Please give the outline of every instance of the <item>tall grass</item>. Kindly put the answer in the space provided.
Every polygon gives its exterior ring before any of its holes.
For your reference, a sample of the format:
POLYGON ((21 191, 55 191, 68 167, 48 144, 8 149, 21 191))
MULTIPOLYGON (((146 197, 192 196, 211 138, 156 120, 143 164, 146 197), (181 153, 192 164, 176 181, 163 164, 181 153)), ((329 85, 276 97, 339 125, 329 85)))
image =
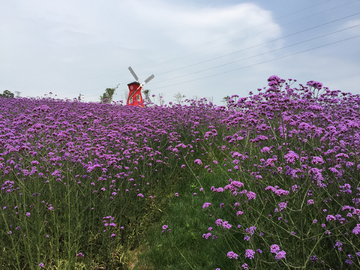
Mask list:
POLYGON ((52 99, 0 99, 0 166, 1 182, 0 265, 2 269, 261 269, 360 269, 359 235, 360 231, 359 142, 359 96, 323 88, 320 83, 311 81, 305 86, 293 89, 290 83, 273 76, 269 78, 269 88, 246 98, 231 97, 226 106, 216 106, 203 100, 197 101, 188 100, 185 105, 169 105, 140 108, 116 105, 72 102, 52 99))

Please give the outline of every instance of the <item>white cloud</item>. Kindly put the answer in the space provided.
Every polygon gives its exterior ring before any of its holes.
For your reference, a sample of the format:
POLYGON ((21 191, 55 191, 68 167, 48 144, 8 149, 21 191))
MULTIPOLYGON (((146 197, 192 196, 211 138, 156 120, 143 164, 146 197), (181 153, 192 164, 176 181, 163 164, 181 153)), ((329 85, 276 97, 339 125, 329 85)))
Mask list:
POLYGON ((190 49, 200 53, 221 53, 233 51, 234 49, 239 48, 250 40, 248 37, 253 31, 259 32, 259 29, 247 31, 245 30, 262 24, 260 28, 263 34, 254 42, 266 40, 279 36, 281 31, 279 26, 272 21, 271 12, 263 10, 258 6, 254 4, 241 4, 233 6, 221 7, 211 7, 205 8, 190 6, 185 6, 178 4, 154 6, 151 1, 132 1, 132 7, 137 25, 141 36, 149 39, 153 36, 161 35, 163 39, 168 38, 170 43, 185 49, 190 49), (148 28, 152 28, 152 31, 145 32, 148 28), (211 41, 209 45, 203 44, 211 41), (211 50, 207 47, 215 48, 211 50), (140 29, 144 26, 144 30, 140 29))
MULTIPOLYGON (((271 59, 282 53, 272 53, 245 60, 240 60, 249 57, 282 47, 285 41, 268 42, 282 36, 282 28, 274 21, 272 11, 264 9, 253 2, 234 5, 226 4, 219 6, 208 4, 199 4, 192 1, 136 0, 110 0, 106 1, 90 0, 65 0, 61 1, 35 0, 6 1, 5 9, 0 9, 0 71, 2 75, 0 90, 21 91, 24 96, 32 95, 36 96, 51 91, 57 93, 59 97, 76 97, 80 89, 88 101, 96 101, 106 87, 115 87, 120 81, 119 98, 127 88, 126 84, 134 80, 127 69, 130 64, 142 80, 154 73, 156 78, 147 86, 154 94, 163 93, 167 101, 173 101, 173 95, 179 92, 191 97, 214 96, 214 101, 220 100, 224 96, 241 92, 245 96, 249 91, 266 85, 266 79, 278 70, 278 62, 242 69, 240 68, 271 59), (175 84, 222 72, 230 71, 234 69, 240 70, 222 75, 178 85, 175 84), (204 72, 208 68, 219 66, 237 60, 238 62, 204 72)), ((301 72, 301 68, 307 64, 302 61, 291 61, 281 60, 286 71, 301 72)), ((357 25, 359 20, 349 21, 346 25, 357 25)), ((317 62, 317 55, 310 54, 312 61, 317 62)))

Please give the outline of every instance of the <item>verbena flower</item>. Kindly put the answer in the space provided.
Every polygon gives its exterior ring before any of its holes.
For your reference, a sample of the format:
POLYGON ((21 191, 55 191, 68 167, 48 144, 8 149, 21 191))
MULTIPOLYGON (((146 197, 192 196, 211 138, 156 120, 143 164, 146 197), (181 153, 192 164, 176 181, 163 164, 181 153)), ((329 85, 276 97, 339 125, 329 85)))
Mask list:
POLYGON ((205 209, 203 208, 207 208, 212 205, 210 204, 212 203, 207 202, 205 203, 204 203, 202 208, 205 209))
POLYGON ((202 237, 206 239, 207 239, 213 234, 209 233, 206 233, 208 234, 203 234, 202 237))
POLYGON ((220 219, 217 219, 215 222, 216 225, 219 226, 224 222, 220 219))
POLYGON ((360 232, 360 224, 356 224, 358 225, 353 229, 352 233, 356 234, 357 236, 360 232))
POLYGON ((238 254, 237 254, 232 251, 231 251, 227 253, 227 257, 231 259, 238 259, 238 254))
POLYGON ((314 255, 310 257, 310 261, 314 263, 318 261, 318 259, 316 255, 314 255))
POLYGON ((277 260, 284 259, 286 254, 286 252, 284 251, 280 251, 275 255, 275 259, 277 260))
POLYGON ((314 204, 314 202, 311 198, 310 200, 308 200, 307 204, 310 205, 310 204, 314 204))
POLYGON ((254 192, 250 191, 246 193, 246 195, 248 198, 248 200, 255 200, 256 198, 256 194, 254 192))
POLYGON ((223 227, 227 229, 229 229, 233 226, 227 222, 229 221, 224 221, 222 224, 223 227))
POLYGON ((271 244, 270 251, 272 253, 278 253, 276 252, 280 251, 280 247, 278 245, 274 244, 272 246, 271 244))
POLYGON ((336 240, 336 242, 334 246, 335 249, 337 247, 339 251, 342 251, 342 245, 343 245, 340 241, 336 240))
POLYGON ((254 257, 255 251, 254 251, 251 249, 246 249, 245 254, 245 258, 253 259, 254 257))
POLYGON ((255 231, 257 228, 258 227, 253 226, 252 225, 249 229, 250 234, 253 235, 255 231))
POLYGON ((202 161, 199 159, 195 159, 194 163, 200 165, 202 165, 202 161))

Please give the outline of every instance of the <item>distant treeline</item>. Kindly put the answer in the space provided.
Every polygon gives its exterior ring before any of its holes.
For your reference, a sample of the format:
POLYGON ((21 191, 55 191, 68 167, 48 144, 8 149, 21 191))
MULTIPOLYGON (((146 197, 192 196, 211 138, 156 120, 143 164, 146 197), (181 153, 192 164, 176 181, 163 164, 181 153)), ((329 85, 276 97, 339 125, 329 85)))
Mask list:
POLYGON ((1 93, 0 95, 1 97, 10 98, 14 98, 14 93, 12 93, 12 92, 8 90, 4 90, 2 95, 1 93))

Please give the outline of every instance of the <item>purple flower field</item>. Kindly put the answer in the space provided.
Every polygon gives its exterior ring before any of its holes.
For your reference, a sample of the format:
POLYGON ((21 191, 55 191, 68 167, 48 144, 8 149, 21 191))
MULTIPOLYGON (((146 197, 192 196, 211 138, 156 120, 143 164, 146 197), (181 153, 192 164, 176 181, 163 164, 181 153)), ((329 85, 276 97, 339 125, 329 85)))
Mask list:
POLYGON ((0 98, 0 212, 0 269, 265 269, 360 269, 360 160, 360 96, 329 89, 318 82, 310 81, 305 85, 294 86, 296 80, 285 81, 276 76, 270 76, 267 87, 258 89, 258 94, 249 93, 248 97, 231 96, 225 106, 217 106, 205 100, 189 100, 181 104, 155 105, 143 108, 123 105, 115 102, 111 104, 83 103, 76 100, 62 100, 51 98, 0 98))

